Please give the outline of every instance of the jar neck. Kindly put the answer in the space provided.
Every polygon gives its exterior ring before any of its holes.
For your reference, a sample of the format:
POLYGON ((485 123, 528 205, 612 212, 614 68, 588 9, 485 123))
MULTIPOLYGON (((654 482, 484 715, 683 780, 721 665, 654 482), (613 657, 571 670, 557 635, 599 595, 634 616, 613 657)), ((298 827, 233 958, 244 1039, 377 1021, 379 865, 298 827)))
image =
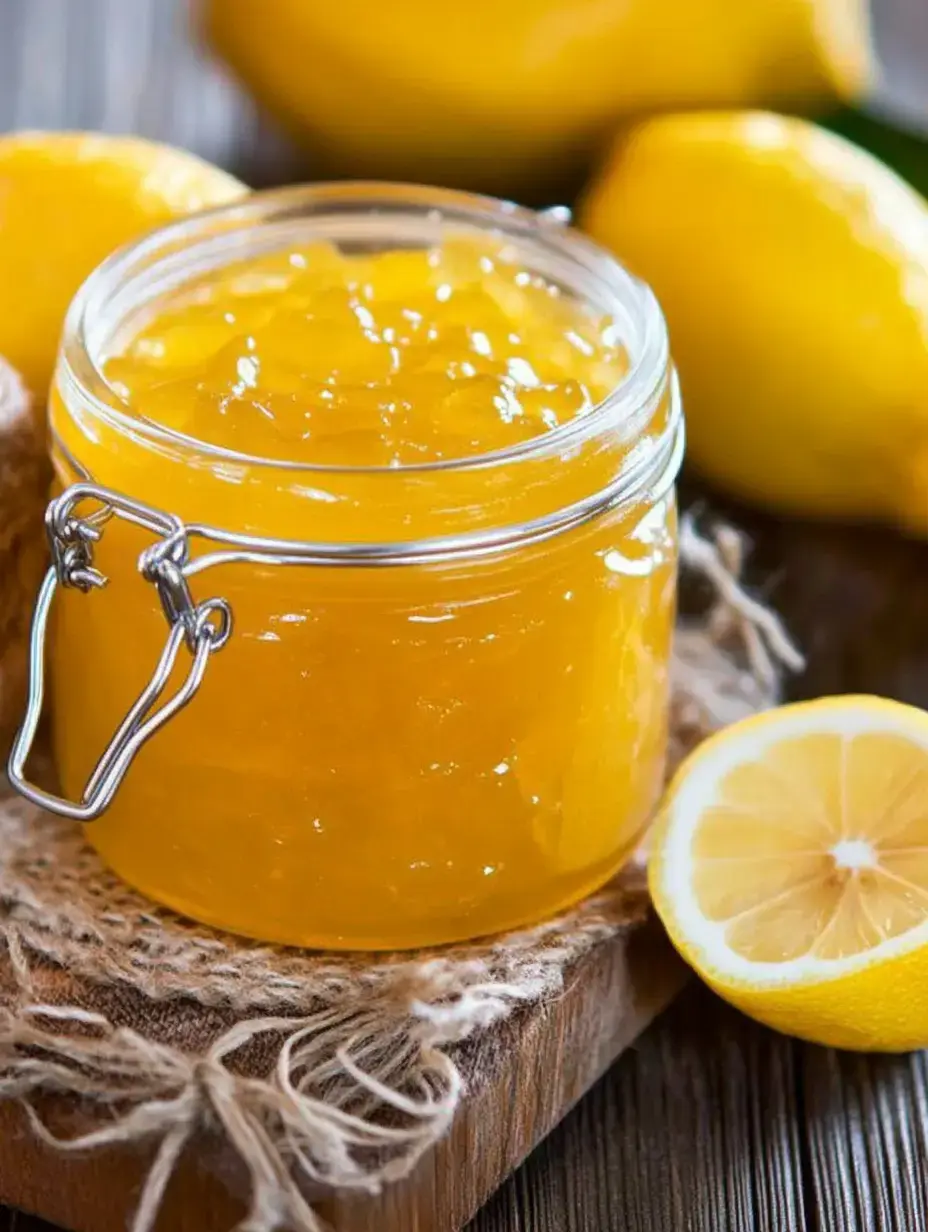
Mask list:
POLYGON ((69 313, 50 407, 56 464, 63 482, 82 476, 158 507, 169 489, 179 518, 239 533, 339 545, 368 543, 373 519, 383 546, 465 538, 470 542, 554 531, 622 501, 636 502, 673 479, 682 440, 678 399, 672 387, 665 324, 651 293, 597 246, 546 217, 504 203, 445 191, 385 185, 332 185, 259 194, 247 202, 175 223, 111 258, 84 284, 69 313), (103 358, 147 304, 212 269, 298 243, 322 240, 374 249, 432 245, 463 230, 515 246, 519 263, 612 319, 631 360, 627 376, 603 402, 586 415, 516 447, 448 463, 390 468, 323 467, 238 454, 172 433, 137 416, 107 383, 100 370, 103 358))

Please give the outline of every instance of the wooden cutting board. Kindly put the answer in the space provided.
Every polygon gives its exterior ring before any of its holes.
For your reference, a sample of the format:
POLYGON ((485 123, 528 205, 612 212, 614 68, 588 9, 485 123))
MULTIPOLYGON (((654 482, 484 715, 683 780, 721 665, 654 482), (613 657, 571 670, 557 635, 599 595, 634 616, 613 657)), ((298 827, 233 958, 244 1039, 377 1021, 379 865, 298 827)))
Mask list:
MULTIPOLYGON (((458 1232, 506 1177, 646 1027, 681 987, 686 973, 655 920, 651 919, 627 933, 599 943, 568 971, 565 990, 557 999, 526 1009, 462 1047, 456 1058, 468 1081, 468 1091, 448 1136, 423 1160, 411 1176, 374 1196, 333 1193, 318 1195, 318 1211, 337 1232, 458 1232)), ((44 1218, 72 1232, 125 1232, 152 1152, 136 1147, 77 1155, 62 1154, 38 1141, 17 1104, 0 1102, 0 1201, 44 1218)), ((157 1225, 157 1232, 229 1232, 245 1212, 246 1178, 229 1150, 205 1133, 188 1151, 171 1182, 157 1225)), ((57 1099, 42 1108, 56 1132, 72 1134, 88 1126, 89 1111, 57 1099)), ((10 972, 0 964, 0 995, 11 982, 10 972)))

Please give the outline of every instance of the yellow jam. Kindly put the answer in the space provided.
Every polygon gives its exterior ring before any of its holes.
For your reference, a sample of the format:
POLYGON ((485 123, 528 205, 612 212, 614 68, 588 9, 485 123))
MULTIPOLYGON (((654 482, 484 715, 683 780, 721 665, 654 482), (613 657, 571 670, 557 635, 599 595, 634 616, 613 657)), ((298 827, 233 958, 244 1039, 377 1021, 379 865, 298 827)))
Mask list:
MULTIPOLYGON (((252 257, 188 280, 127 319, 101 364, 118 415, 100 415, 58 385, 51 406, 59 477, 66 485, 79 473, 192 522, 263 536, 345 544, 408 543, 410 561, 386 566, 220 562, 189 579, 196 600, 224 595, 236 618, 229 645, 212 656, 198 696, 140 752, 114 802, 87 833, 112 868, 151 896, 197 918, 262 938, 323 947, 392 948, 457 940, 538 919, 603 882, 630 853, 656 800, 662 780, 675 582, 675 517, 672 492, 623 503, 543 537, 513 537, 501 548, 416 560, 415 544, 442 534, 472 535, 544 519, 594 493, 666 426, 666 398, 644 422, 584 435, 584 421, 622 379, 629 365, 615 322, 526 268, 504 243, 451 238, 432 248, 346 253, 322 241, 252 257)), ((152 670, 168 631, 153 587, 138 576, 137 559, 152 534, 112 518, 94 559, 110 581, 100 593, 63 593, 53 646, 54 731, 63 788, 79 794, 98 756, 152 670)))
POLYGON ((176 295, 104 368, 107 378, 141 416, 204 441, 241 452, 320 465, 395 467, 459 459, 516 445, 588 412, 614 388, 627 368, 614 323, 564 299, 553 285, 529 273, 499 248, 471 241, 449 241, 437 248, 349 257, 322 243, 237 265, 176 295))

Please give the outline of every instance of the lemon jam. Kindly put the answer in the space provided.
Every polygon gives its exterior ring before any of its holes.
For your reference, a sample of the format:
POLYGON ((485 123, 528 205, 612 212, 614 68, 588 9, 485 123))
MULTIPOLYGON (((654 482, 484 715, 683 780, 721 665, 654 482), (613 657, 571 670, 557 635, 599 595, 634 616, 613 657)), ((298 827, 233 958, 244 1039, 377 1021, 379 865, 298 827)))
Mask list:
MULTIPOLYGON (((109 865, 144 892, 198 919, 269 940, 335 948, 403 948, 476 936, 543 917, 607 880, 636 845, 662 784, 675 586, 676 525, 672 484, 680 434, 662 320, 650 294, 590 243, 525 211, 454 193, 363 187, 260 194, 250 203, 165 229, 98 270, 72 307, 51 404, 55 463, 62 486, 81 476, 180 517, 191 528, 194 598, 223 595, 235 616, 232 637, 211 659, 197 696, 140 751, 108 811, 86 831, 109 865), (286 564, 269 553, 203 559, 224 532, 313 546, 311 559, 286 564)), ((62 788, 77 796, 165 645, 165 613, 136 564, 152 533, 112 517, 94 551, 106 590, 62 593, 52 644, 53 732, 62 788)))
POLYGON ((323 242, 248 261, 200 280, 160 307, 155 318, 104 365, 106 378, 140 416, 215 445, 269 457, 340 466, 395 467, 458 459, 527 441, 593 409, 620 381, 627 364, 614 321, 558 294, 560 289, 521 267, 516 252, 475 240, 452 239, 422 250, 347 256, 323 242))

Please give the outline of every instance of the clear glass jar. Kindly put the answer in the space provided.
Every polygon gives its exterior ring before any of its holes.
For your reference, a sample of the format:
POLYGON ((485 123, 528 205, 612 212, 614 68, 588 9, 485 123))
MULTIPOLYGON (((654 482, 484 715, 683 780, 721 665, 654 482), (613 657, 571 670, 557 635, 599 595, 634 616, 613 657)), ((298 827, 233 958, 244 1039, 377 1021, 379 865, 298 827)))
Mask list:
POLYGON ((636 845, 662 787, 676 574, 675 477, 682 449, 682 422, 663 320, 652 294, 591 242, 546 217, 499 202, 436 190, 378 185, 337 185, 276 191, 167 227, 110 259, 85 283, 68 316, 50 407, 53 463, 62 492, 50 521, 61 581, 50 641, 54 749, 62 787, 103 858, 131 884, 194 918, 264 939, 329 948, 398 948, 451 941, 527 923, 570 903, 609 878, 636 845), (509 449, 452 462, 389 468, 313 467, 239 454, 171 433, 131 413, 101 374, 101 355, 165 291, 242 256, 320 238, 364 251, 425 246, 462 231, 502 237, 528 269, 615 318, 630 356, 629 372, 607 400, 587 415, 509 449), (155 713, 177 688, 187 705, 155 713), (161 686, 144 692, 163 653, 161 686))

